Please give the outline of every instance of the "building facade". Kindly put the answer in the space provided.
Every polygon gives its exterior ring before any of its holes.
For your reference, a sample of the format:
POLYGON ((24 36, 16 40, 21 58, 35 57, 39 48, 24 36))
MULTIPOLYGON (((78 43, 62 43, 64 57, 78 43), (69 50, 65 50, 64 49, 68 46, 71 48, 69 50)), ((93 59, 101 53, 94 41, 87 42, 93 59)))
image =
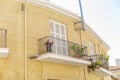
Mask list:
POLYGON ((84 24, 86 28, 86 30, 85 31, 81 30, 81 23, 76 24, 76 21, 77 22, 81 21, 80 16, 77 15, 69 11, 49 2, 40 0, 31 0, 27 1, 23 0, 1 0, 0 3, 0 57, 0 61, 1 65, 0 70, 0 80, 55 80, 108 80, 107 76, 111 76, 111 72, 107 69, 109 64, 108 63, 108 57, 107 52, 110 48, 87 24, 84 24), (93 64, 100 64, 99 68, 95 66, 95 70, 93 64), (89 71, 90 68, 95 71, 89 71), (89 69, 88 67, 89 64, 89 69))

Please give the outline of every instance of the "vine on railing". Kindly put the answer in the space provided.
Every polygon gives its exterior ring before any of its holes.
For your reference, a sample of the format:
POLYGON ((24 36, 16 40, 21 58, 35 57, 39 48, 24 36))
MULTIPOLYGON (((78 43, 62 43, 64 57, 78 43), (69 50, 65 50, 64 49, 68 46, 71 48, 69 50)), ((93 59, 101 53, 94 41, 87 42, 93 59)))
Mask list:
POLYGON ((88 71, 90 72, 91 71, 95 71, 95 69, 99 69, 101 67, 108 69, 109 65, 108 63, 109 57, 108 56, 104 56, 103 54, 99 55, 95 55, 91 57, 96 60, 94 61, 92 61, 91 65, 88 65, 88 71))

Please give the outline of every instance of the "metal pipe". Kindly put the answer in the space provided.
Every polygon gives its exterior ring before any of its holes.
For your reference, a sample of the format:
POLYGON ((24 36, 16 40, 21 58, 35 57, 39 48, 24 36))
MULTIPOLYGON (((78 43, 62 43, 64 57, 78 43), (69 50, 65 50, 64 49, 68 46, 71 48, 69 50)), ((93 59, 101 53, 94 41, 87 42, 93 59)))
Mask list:
POLYGON ((100 51, 100 46, 101 46, 103 42, 102 39, 99 45, 98 43, 98 48, 99 54, 101 54, 100 51))
POLYGON ((6 48, 6 42, 7 38, 6 40, 7 36, 7 30, 5 29, 0 29, 0 45, 1 49, 2 47, 6 48))
POLYGON ((84 66, 84 72, 85 80, 87 80, 86 72, 86 68, 84 66))
POLYGON ((7 41, 6 43, 7 39, 7 30, 5 30, 5 34, 4 38, 5 42, 4 41, 4 46, 6 49, 6 45, 7 41))
POLYGON ((27 60, 27 11, 28 9, 27 8, 30 0, 27 0, 25 4, 24 11, 24 36, 25 34, 24 38, 25 48, 24 54, 25 52, 24 56, 25 60, 24 64, 25 66, 25 70, 24 75, 25 75, 24 79, 27 80, 28 79, 27 76, 27 65, 28 67, 27 63, 28 65, 27 60))
POLYGON ((0 47, 2 47, 2 30, 0 30, 0 47))
POLYGON ((81 0, 77 0, 79 1, 80 11, 81 16, 82 20, 82 30, 85 31, 84 20, 83 12, 82 7, 81 0))

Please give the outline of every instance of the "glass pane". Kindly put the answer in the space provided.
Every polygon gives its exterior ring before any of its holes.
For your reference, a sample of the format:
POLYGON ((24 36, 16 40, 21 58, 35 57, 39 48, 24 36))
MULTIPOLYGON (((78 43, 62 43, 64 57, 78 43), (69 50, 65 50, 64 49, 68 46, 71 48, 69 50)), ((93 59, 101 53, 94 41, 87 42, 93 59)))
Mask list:
POLYGON ((66 46, 66 42, 64 41, 62 41, 62 46, 65 47, 66 46))
POLYGON ((52 37, 50 37, 49 40, 51 43, 52 41, 54 45, 55 42, 55 39, 52 37))
POLYGON ((56 53, 56 47, 54 43, 52 46, 52 52, 55 53, 56 53))
POLYGON ((50 33, 50 36, 54 37, 54 33, 50 33))
POLYGON ((63 53, 63 55, 67 55, 67 50, 64 46, 62 49, 63 53))
POLYGON ((54 32, 54 23, 52 22, 50 22, 50 31, 53 32, 54 32))
POLYGON ((62 36, 62 39, 65 40, 65 36, 62 36))
POLYGON ((61 46, 57 46, 57 53, 62 55, 62 50, 61 46))
POLYGON ((59 24, 55 24, 56 32, 57 33, 59 34, 60 33, 59 24))
POLYGON ((56 35, 56 38, 60 39, 60 35, 56 35))
POLYGON ((61 25, 61 34, 64 35, 65 35, 65 27, 61 25))
POLYGON ((61 45, 60 35, 56 35, 56 43, 57 45, 61 45))
POLYGON ((96 54, 94 52, 94 44, 90 42, 90 54, 92 55, 96 54))
POLYGON ((64 42, 65 38, 65 37, 62 36, 62 46, 66 46, 67 42, 65 40, 64 42))
POLYGON ((59 39, 55 40, 57 41, 57 45, 61 45, 61 41, 59 39))

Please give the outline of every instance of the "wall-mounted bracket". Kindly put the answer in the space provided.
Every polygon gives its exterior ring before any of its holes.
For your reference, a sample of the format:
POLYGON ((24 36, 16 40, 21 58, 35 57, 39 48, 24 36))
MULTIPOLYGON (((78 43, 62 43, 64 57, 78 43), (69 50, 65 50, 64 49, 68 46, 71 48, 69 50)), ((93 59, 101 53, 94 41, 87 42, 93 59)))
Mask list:
POLYGON ((79 23, 82 23, 82 21, 77 21, 79 22, 74 22, 75 25, 79 23))

